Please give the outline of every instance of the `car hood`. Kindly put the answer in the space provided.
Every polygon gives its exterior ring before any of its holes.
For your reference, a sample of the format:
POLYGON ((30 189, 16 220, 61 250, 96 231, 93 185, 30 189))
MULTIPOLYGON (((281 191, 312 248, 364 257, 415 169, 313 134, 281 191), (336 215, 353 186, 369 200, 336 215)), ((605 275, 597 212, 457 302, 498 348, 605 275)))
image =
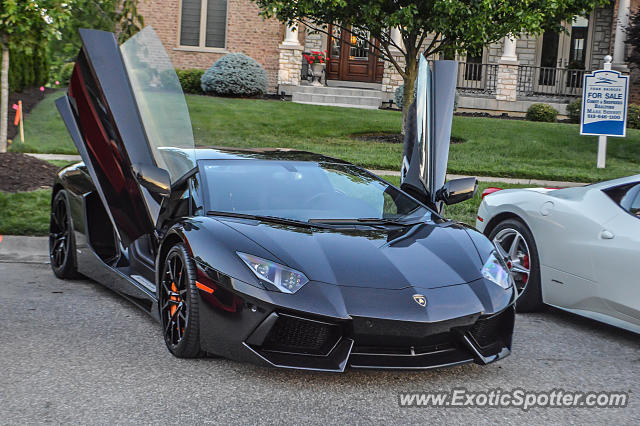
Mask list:
POLYGON ((224 218, 219 221, 234 229, 272 253, 275 260, 302 272, 311 280, 339 285, 375 288, 400 289, 409 287, 432 288, 467 283, 480 278, 482 263, 476 247, 463 227, 455 224, 438 224, 426 223, 400 228, 376 228, 368 226, 340 227, 329 229, 314 229, 238 219, 224 218))

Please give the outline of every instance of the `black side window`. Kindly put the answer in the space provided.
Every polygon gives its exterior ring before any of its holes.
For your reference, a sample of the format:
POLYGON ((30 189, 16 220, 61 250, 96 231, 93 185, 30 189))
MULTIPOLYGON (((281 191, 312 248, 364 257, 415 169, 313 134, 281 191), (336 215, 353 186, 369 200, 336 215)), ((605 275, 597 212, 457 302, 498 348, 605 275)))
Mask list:
POLYGON ((640 216, 640 184, 638 184, 629 189, 621 201, 621 207, 630 213, 636 216, 640 216))
POLYGON ((634 181, 634 183, 622 185, 604 190, 607 195, 623 209, 631 214, 640 218, 640 183, 634 181))
POLYGON ((200 184, 200 177, 198 172, 190 180, 189 186, 189 190, 191 197, 192 203, 191 208, 192 210, 191 214, 194 216, 199 216, 204 214, 204 208, 202 200, 201 193, 202 188, 200 184))

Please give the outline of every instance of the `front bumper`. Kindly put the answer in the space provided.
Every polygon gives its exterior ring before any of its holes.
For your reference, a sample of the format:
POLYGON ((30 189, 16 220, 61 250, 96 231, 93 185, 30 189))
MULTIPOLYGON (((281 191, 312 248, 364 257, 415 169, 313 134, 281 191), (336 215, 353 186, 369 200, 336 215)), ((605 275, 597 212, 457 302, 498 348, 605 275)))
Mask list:
POLYGON ((200 324, 201 346, 207 352, 242 361, 277 367, 342 372, 348 368, 428 369, 474 362, 487 365, 510 354, 515 313, 513 305, 513 291, 507 291, 493 284, 488 286, 482 279, 471 283, 431 289, 413 287, 399 290, 343 287, 312 281, 294 295, 265 291, 233 279, 218 280, 213 294, 200 293, 200 324), (428 301, 427 306, 419 306, 412 297, 417 293, 424 295, 428 301))
POLYGON ((273 312, 257 328, 244 343, 245 347, 252 351, 267 363, 273 366, 342 372, 347 366, 355 368, 408 369, 428 369, 452 366, 473 362, 480 364, 488 364, 509 355, 515 312, 511 306, 496 315, 463 318, 435 324, 411 323, 401 321, 366 318, 354 318, 351 322, 333 323, 273 312), (366 330, 378 329, 374 333, 366 330))

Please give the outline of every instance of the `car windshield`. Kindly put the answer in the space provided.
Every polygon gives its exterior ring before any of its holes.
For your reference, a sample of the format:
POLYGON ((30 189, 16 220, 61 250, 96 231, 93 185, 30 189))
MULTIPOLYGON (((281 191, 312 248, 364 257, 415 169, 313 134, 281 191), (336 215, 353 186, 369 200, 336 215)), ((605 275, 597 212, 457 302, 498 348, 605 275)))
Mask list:
POLYGON ((206 182, 207 211, 224 212, 249 215, 278 217, 300 221, 347 220, 396 220, 404 223, 430 220, 432 212, 396 188, 355 166, 333 163, 297 161, 247 160, 205 160, 200 165, 200 170, 203 174, 206 182))

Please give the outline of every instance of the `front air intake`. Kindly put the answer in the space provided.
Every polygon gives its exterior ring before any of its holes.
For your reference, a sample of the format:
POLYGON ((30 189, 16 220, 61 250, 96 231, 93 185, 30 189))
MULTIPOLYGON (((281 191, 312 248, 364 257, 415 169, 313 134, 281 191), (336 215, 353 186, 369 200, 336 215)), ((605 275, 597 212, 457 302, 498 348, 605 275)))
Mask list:
POLYGON ((341 331, 338 325, 283 314, 279 314, 275 323, 267 335, 261 349, 268 351, 273 351, 304 354, 323 355, 327 355, 336 344, 341 336, 341 331))
POLYGON ((481 353, 486 356, 497 352, 504 346, 510 347, 515 313, 513 307, 509 307, 500 313, 492 316, 481 318, 470 328, 469 332, 479 347, 481 353))

